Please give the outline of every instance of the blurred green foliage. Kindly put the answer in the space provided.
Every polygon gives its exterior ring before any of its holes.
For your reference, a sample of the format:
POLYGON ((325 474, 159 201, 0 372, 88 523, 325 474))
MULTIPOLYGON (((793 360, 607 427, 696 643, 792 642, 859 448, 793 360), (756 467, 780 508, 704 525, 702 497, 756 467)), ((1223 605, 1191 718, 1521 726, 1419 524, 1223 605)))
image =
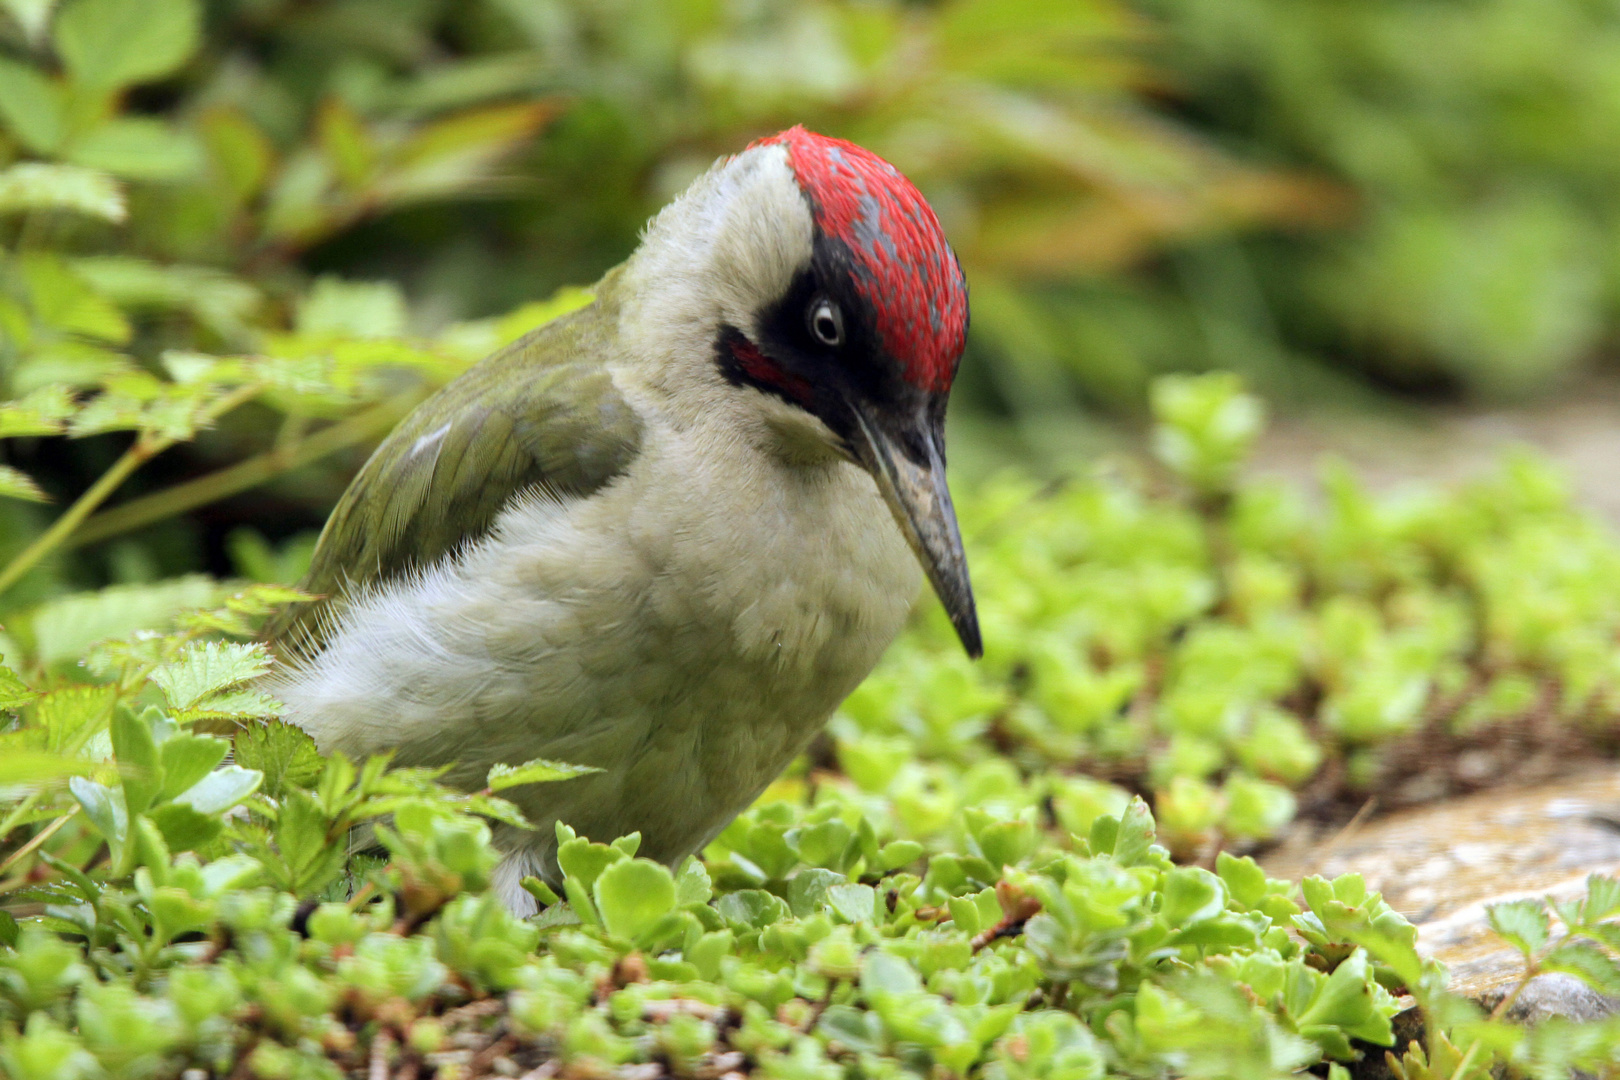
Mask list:
POLYGON ((1377 0, 1349 5, 1326 0, 1242 0, 1213 4, 1190 0, 1145 0, 1164 32, 1156 54, 1179 106, 1194 123, 1244 159, 1318 170, 1349 185, 1359 202, 1351 227, 1298 242, 1242 245, 1286 339, 1299 348, 1324 352, 1408 386, 1447 385, 1507 398, 1556 385, 1590 363, 1613 336, 1620 307, 1620 203, 1616 199, 1620 116, 1614 91, 1620 72, 1620 16, 1611 5, 1573 0, 1377 0))
POLYGON ((1445 770, 1447 750, 1507 728, 1586 731, 1600 745, 1620 703, 1620 548, 1606 529, 1573 505, 1561 477, 1533 458, 1509 458, 1497 473, 1450 492, 1416 490, 1374 497, 1343 466, 1327 464, 1316 495, 1280 482, 1240 480, 1240 468, 1262 425, 1262 410, 1230 374, 1167 377, 1154 386, 1156 452, 1168 475, 1132 462, 1111 463, 1092 475, 1045 487, 1008 475, 959 500, 987 646, 983 662, 967 662, 934 604, 844 705, 833 727, 839 767, 866 791, 894 796, 903 835, 994 797, 1012 763, 1038 777, 1061 825, 1082 833, 1096 814, 1117 812, 1126 794, 1091 777, 1105 776, 1152 795, 1163 839, 1181 857, 1273 838, 1295 816, 1297 791, 1349 811, 1377 792, 1388 807, 1413 765, 1397 748, 1421 744, 1423 766, 1445 770))
MULTIPOLYGON (((1292 885, 1225 849, 1274 836, 1295 812, 1292 790, 1335 761, 1356 785, 1376 775, 1383 749, 1421 725, 1491 727, 1535 710, 1569 724, 1614 714, 1620 547, 1569 507, 1555 480, 1529 464, 1458 495, 1375 501, 1337 477, 1328 514, 1312 515, 1294 492, 1239 480, 1263 411, 1231 375, 1215 374, 1155 385, 1161 477, 1099 477, 1045 493, 1010 478, 962 501, 992 649, 978 668, 965 662, 942 613, 929 611, 835 719, 828 767, 795 769, 678 870, 637 858, 638 835, 601 843, 558 825, 562 894, 533 878, 523 884, 546 908, 534 921, 516 920, 490 891, 496 859, 486 820, 527 827, 500 792, 519 783, 565 782, 580 769, 545 760, 494 767, 481 791, 446 790, 433 771, 322 757, 256 685, 274 658, 249 636, 264 614, 302 595, 285 585, 225 583, 200 575, 57 596, 12 615, 0 676, 0 996, 0 1067, 26 1080, 173 1076, 190 1067, 271 1077, 326 1077, 398 1066, 471 1079, 553 1059, 581 1078, 630 1063, 669 1062, 680 1076, 748 1069, 776 1078, 951 1072, 1011 1078, 1279 1077, 1350 1062, 1392 1040, 1398 993, 1411 992, 1428 1018, 1429 1046, 1404 1048, 1402 1075, 1481 1080, 1498 1064, 1555 1069, 1612 1065, 1620 1040, 1611 1021, 1526 1029, 1445 994, 1443 971, 1415 951, 1416 930, 1353 875, 1292 885), (387 856, 350 855, 345 837, 370 825, 387 856), (1153 791, 1157 816, 1143 800, 1083 769, 1153 791), (203 729, 225 723, 235 744, 203 729)), ((1613 943, 1620 886, 1595 878, 1584 901, 1555 908, 1567 930, 1554 937, 1545 907, 1525 901, 1496 910, 1492 925, 1525 953, 1526 972, 1565 971, 1606 993, 1620 992, 1620 970, 1599 946, 1613 943)), ((125 420, 145 438, 189 438, 195 410, 154 427, 153 401, 219 410, 244 390, 274 394, 279 366, 188 355, 125 420)), ((344 353, 306 395, 365 381, 371 355, 344 353)), ((60 406, 68 429, 106 414, 112 391, 60 406)), ((298 567, 299 552, 261 549, 243 560, 276 576, 298 567)), ((8 403, 10 422, 37 418, 40 398, 8 403)))
MULTIPOLYGON (((494 339, 451 329, 593 279, 630 252, 642 222, 717 157, 795 121, 860 141, 893 160, 919 183, 941 215, 974 284, 974 347, 997 362, 972 362, 960 399, 981 409, 1048 410, 1081 389, 1116 403, 1136 400, 1153 370, 1180 362, 1150 303, 1115 319, 1111 303, 1078 298, 1173 238, 1223 232, 1250 222, 1313 219, 1323 185, 1245 166, 1159 117, 1140 97, 1153 78, 1135 58, 1149 29, 1121 0, 1086 0, 1057 8, 1032 0, 639 4, 516 0, 291 3, 271 0, 20 0, 0 6, 0 378, 12 396, 57 386, 84 392, 159 366, 166 352, 265 355, 316 363, 338 338, 407 338, 466 363, 494 339)), ((319 524, 359 451, 313 471, 295 448, 301 424, 354 409, 274 398, 256 405, 158 471, 177 479, 275 447, 305 471, 271 489, 281 523, 319 524)), ((59 497, 86 487, 111 453, 105 440, 41 464, 46 491, 59 497)), ((256 510, 236 503, 215 519, 253 520, 256 510)), ((208 535, 206 555, 220 566, 220 536, 208 535)), ((188 537, 172 529, 165 550, 184 548, 188 537)), ((33 465, 24 446, 10 463, 33 465)))
MULTIPOLYGON (((979 1070, 992 1079, 1279 1075, 1354 1059, 1353 1039, 1388 1041, 1395 990, 1413 990, 1438 1024, 1403 1074, 1473 1080, 1493 1063, 1610 1065, 1616 1040, 1603 1024, 1532 1036, 1443 997, 1406 924, 1355 878, 1282 884, 1230 852, 1278 835, 1304 792, 1351 803, 1396 774, 1403 737, 1458 737, 1534 721, 1578 729, 1615 713, 1620 550, 1533 461, 1456 493, 1376 498, 1330 469, 1320 497, 1240 478, 1265 412, 1230 375, 1151 381, 1172 366, 1236 366, 1263 380, 1296 370, 1298 348, 1348 346, 1362 362, 1511 390, 1577 364, 1606 325, 1602 177, 1535 140, 1549 83, 1567 88, 1573 125, 1600 70, 1600 14, 1536 20, 1503 0, 1467 6, 1491 17, 1451 26, 1449 5, 1154 7, 1142 13, 1119 2, 757 3, 0 0, 0 655, 0 1069, 29 1079, 169 1075, 187 1066, 292 1078, 413 1063, 447 1076, 494 1069, 504 1025, 586 1076, 654 1060, 687 1077, 748 1068, 785 1080, 979 1070), (1076 399, 1153 403, 1158 465, 1127 462, 1048 488, 1008 475, 960 499, 991 652, 972 667, 930 608, 835 720, 830 741, 679 872, 636 858, 637 840, 560 836, 565 885, 535 924, 514 920, 491 898, 487 819, 511 820, 500 789, 569 776, 562 763, 515 763, 474 794, 442 789, 431 773, 320 758, 255 685, 272 658, 247 639, 308 563, 309 538, 364 448, 420 397, 505 341, 588 300, 576 287, 628 253, 641 221, 719 154, 796 120, 871 145, 916 178, 945 219, 975 289, 975 340, 961 400, 1030 417, 1076 399), (1483 63, 1489 43, 1518 27, 1591 42, 1582 65, 1483 63), (251 531, 197 533, 187 515, 252 490, 251 531), (1244 228, 1354 222, 1331 239, 1234 239, 1244 228), (1409 143, 1407 169, 1344 143, 1350 130, 1409 143), (372 825, 388 859, 346 856, 345 835, 372 825), (1425 12, 1447 31, 1429 51, 1400 32, 1425 12), (1355 83, 1361 52, 1390 68, 1374 94, 1355 83), (1491 135, 1449 146, 1450 107, 1491 135), (211 725, 241 725, 230 765, 211 725), (1461 41, 1480 55, 1433 65, 1461 41)), ((1610 994, 1620 983, 1587 941, 1613 943, 1613 886, 1599 881, 1556 938, 1536 904, 1496 914, 1532 970, 1569 970, 1610 994)))

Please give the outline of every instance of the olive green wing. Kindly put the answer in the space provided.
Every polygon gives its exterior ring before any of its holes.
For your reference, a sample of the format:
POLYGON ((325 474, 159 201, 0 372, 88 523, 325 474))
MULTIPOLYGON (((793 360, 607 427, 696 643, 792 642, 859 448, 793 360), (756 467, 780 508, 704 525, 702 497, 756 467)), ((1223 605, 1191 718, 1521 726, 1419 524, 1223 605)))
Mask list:
POLYGON ((347 595, 435 562, 488 532, 503 507, 515 496, 538 487, 562 498, 587 496, 625 470, 640 450, 641 422, 614 385, 602 361, 610 353, 611 313, 594 304, 545 326, 475 366, 417 407, 375 451, 337 504, 320 537, 304 587, 323 599, 289 607, 267 627, 264 635, 293 656, 318 652, 331 619, 347 595))

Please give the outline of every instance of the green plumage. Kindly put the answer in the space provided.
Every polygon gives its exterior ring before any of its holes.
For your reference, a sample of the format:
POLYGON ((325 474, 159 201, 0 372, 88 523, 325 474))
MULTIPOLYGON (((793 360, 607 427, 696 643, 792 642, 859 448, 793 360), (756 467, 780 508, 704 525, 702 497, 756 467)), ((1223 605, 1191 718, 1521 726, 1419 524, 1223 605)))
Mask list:
POLYGON ((377 448, 338 503, 321 534, 304 587, 323 599, 287 608, 264 632, 291 653, 306 655, 318 650, 329 621, 346 595, 432 563, 487 533, 502 509, 517 495, 537 488, 562 498, 587 496, 624 470, 640 450, 641 423, 614 386, 602 359, 611 355, 617 304, 611 301, 612 273, 599 285, 595 303, 542 327, 469 369, 413 410, 377 448))

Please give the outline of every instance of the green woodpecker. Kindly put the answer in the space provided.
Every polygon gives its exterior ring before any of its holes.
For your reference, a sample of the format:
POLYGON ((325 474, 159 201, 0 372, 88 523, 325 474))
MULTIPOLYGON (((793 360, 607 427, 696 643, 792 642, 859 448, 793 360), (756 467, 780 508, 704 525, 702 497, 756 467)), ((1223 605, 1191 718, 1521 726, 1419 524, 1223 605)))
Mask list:
POLYGON ((709 841, 801 751, 901 630, 925 572, 971 656, 982 653, 969 576, 944 472, 943 417, 969 323, 964 278, 931 208, 895 168, 863 148, 794 127, 719 162, 652 221, 637 252, 595 286, 595 301, 478 364, 417 408, 370 457, 322 532, 306 587, 325 598, 289 612, 270 631, 286 664, 274 686, 289 719, 325 748, 356 756, 391 750, 400 764, 449 766, 448 781, 475 790, 491 766, 543 757, 600 768, 596 774, 510 790, 536 830, 499 829, 499 891, 517 911, 532 907, 519 882, 528 873, 555 880, 555 821, 600 841, 639 830, 643 855, 673 864, 709 841))

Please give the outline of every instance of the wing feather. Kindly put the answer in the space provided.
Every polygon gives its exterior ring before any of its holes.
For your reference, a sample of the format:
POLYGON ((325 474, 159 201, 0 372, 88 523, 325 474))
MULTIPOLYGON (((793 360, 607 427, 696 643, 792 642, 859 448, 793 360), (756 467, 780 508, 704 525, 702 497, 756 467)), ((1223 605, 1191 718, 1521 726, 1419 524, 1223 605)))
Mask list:
POLYGON ((346 596, 440 561, 488 532, 502 509, 515 497, 538 488, 560 498, 588 496, 627 468, 640 448, 641 422, 619 393, 603 363, 611 347, 612 312, 599 301, 538 330, 478 364, 414 409, 378 447, 339 501, 320 537, 304 589, 322 595, 320 600, 287 608, 265 628, 265 636, 293 656, 317 653, 346 596))

